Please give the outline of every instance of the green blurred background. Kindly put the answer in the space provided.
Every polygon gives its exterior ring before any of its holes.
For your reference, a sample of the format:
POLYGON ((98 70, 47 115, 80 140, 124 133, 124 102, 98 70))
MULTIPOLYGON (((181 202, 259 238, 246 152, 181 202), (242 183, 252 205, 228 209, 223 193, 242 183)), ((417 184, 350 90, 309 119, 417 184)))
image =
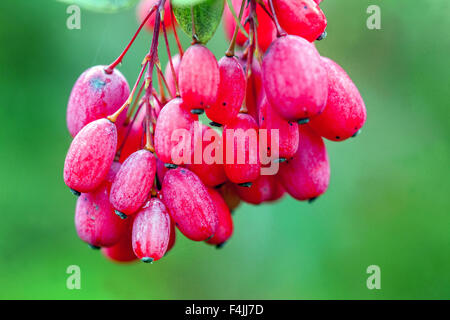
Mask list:
MULTIPOLYGON (((3 0, 0 4, 0 115, 2 122, 0 129, 0 298, 51 299, 383 299, 450 298, 449 114, 450 64, 450 6, 447 0, 422 1, 352 0, 324 0, 322 7, 328 18, 328 38, 316 45, 322 54, 331 57, 345 68, 359 88, 368 108, 368 120, 360 137, 340 143, 327 142, 332 170, 329 191, 313 204, 301 203, 288 198, 274 205, 240 206, 235 215, 235 233, 231 241, 221 250, 179 236, 175 248, 162 260, 153 264, 116 265, 104 259, 98 251, 91 250, 77 238, 73 223, 75 198, 63 183, 62 170, 65 154, 71 140, 66 128, 65 117, 66 104, 72 85, 80 73, 92 65, 109 63, 119 54, 137 27, 134 9, 111 15, 82 11, 81 31, 66 29, 67 5, 53 1, 3 0), (381 6, 382 30, 367 30, 367 8, 371 3, 381 6), (381 290, 368 290, 366 268, 373 263, 381 267, 381 290), (66 268, 73 263, 81 268, 81 290, 68 290, 66 268)), ((133 84, 143 56, 147 51, 152 37, 143 32, 119 68, 133 84)), ((218 59, 227 47, 221 26, 209 45, 218 59)), ((168 61, 163 53, 162 62, 168 61)))

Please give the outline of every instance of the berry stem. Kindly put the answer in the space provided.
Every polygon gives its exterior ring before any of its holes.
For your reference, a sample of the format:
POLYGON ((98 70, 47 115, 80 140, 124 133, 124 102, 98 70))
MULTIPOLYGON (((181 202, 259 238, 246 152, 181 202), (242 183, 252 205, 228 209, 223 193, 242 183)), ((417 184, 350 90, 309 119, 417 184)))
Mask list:
POLYGON ((172 22, 172 26, 174 34, 174 37, 176 41, 178 48, 180 56, 180 58, 183 56, 184 52, 183 53, 183 48, 179 39, 178 34, 176 29, 175 20, 176 22, 174 15, 171 4, 170 5, 170 10, 172 22))
POLYGON ((146 107, 146 120, 145 118, 146 124, 146 142, 145 149, 153 153, 155 152, 153 145, 153 133, 151 129, 152 129, 151 113, 151 109, 153 109, 153 105, 152 107, 149 98, 148 100, 144 102, 146 107))
POLYGON ((269 6, 272 13, 274 23, 275 23, 277 31, 277 37, 286 36, 287 34, 281 27, 278 21, 274 8, 273 4, 273 0, 268 0, 269 6))
MULTIPOLYGON (((229 8, 236 23, 236 25, 247 38, 249 36, 241 22, 242 15, 239 19, 237 16, 233 6, 231 2, 231 0, 227 0, 227 5, 229 8)), ((242 4, 241 5, 241 9, 242 11, 244 7, 245 9, 245 1, 247 0, 243 0, 242 4)))
POLYGON ((137 105, 138 105, 140 98, 144 88, 144 83, 142 83, 131 108, 128 110, 127 117, 125 123, 125 125, 128 125, 130 122, 131 118, 133 115, 137 105))
POLYGON ((192 38, 193 40, 192 45, 193 45, 199 42, 198 40, 198 36, 196 35, 195 24, 194 9, 192 5, 191 7, 191 14, 192 32, 192 38))
MULTIPOLYGON (((179 92, 178 81, 175 70, 173 64, 172 57, 168 40, 167 33, 164 21, 164 19, 162 19, 162 24, 163 32, 165 43, 167 49, 168 57, 169 62, 173 78, 175 82, 176 96, 179 96, 179 92)), ((167 84, 166 82, 166 87, 168 88, 167 84)), ((171 94, 169 89, 169 94, 171 94)))
POLYGON ((124 57, 128 51, 138 35, 147 21, 157 8, 157 6, 153 6, 145 18, 142 22, 135 34, 124 50, 116 60, 107 67, 105 68, 105 72, 109 74, 111 74, 116 66, 121 63, 124 57))
MULTIPOLYGON (((172 94, 169 89, 167 82, 161 69, 161 65, 159 63, 157 64, 156 65, 158 77, 158 80, 163 82, 165 87, 168 89, 168 93, 171 99, 173 98, 172 94)), ((161 88, 160 91, 163 92, 164 90, 164 88, 161 88)))
MULTIPOLYGON (((235 46, 238 32, 240 27, 240 22, 238 25, 237 23, 234 31, 233 36, 228 49, 227 50, 225 54, 229 57, 233 57, 235 54, 235 46)), ((241 21, 242 18, 246 0, 242 0, 238 21, 241 21)), ((230 8, 230 11, 233 10, 232 12, 234 13, 234 10, 230 4, 230 0, 227 0, 227 4, 230 8)))

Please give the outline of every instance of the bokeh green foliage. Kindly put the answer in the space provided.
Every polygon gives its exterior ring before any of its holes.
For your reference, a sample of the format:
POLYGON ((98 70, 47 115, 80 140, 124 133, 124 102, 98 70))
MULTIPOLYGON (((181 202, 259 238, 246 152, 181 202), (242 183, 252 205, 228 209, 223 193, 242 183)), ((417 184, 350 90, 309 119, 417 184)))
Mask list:
MULTIPOLYGON (((8 0, 0 3, 0 94, 1 98, 0 157, 0 292, 0 298, 122 299, 241 298, 284 299, 310 299, 450 298, 449 137, 449 66, 450 38, 449 2, 445 0, 411 2, 407 0, 324 0, 322 6, 328 18, 328 38, 317 45, 320 52, 342 64, 359 88, 368 108, 368 120, 360 137, 341 143, 327 142, 332 172, 329 191, 313 204, 300 203, 288 198, 277 204, 257 207, 244 205, 235 213, 235 235, 222 251, 178 237, 176 247, 164 259, 152 265, 136 264, 125 266, 113 264, 78 240, 73 225, 74 198, 63 183, 62 170, 65 154, 71 140, 65 125, 65 108, 72 85, 81 72, 92 65, 110 63, 120 52, 137 27, 133 10, 111 15, 82 11, 82 30, 67 30, 66 25, 66 5, 53 1, 8 0), (371 4, 381 5, 382 30, 372 32, 366 28, 366 8, 371 4), (66 267, 73 264, 81 266, 82 290, 66 290, 66 267), (382 290, 366 289, 366 267, 373 264, 380 265, 382 290)), ((151 36, 144 32, 125 58, 120 69, 132 84, 139 70, 139 64, 150 46, 151 36)), ((228 46, 220 28, 208 45, 219 59, 228 46)), ((161 54, 162 64, 167 61, 166 54, 161 54)), ((190 40, 184 36, 183 42, 186 47, 190 40)))

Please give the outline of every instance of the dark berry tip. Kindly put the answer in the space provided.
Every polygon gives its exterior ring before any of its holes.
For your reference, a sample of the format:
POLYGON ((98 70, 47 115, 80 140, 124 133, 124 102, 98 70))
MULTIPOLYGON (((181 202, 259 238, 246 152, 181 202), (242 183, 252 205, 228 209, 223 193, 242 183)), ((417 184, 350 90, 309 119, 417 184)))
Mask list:
POLYGON ((219 244, 216 245, 216 249, 222 249, 223 247, 226 243, 226 242, 226 241, 219 244))
POLYGON ((171 169, 176 169, 178 166, 174 164, 168 163, 166 163, 164 164, 166 168, 171 169))
POLYGON ((239 183, 238 185, 242 187, 251 187, 252 183, 253 182, 246 182, 244 183, 239 183))
POLYGON ((287 161, 287 159, 285 158, 280 157, 282 158, 275 159, 274 162, 282 163, 283 162, 287 161))
POLYGON ((198 109, 193 109, 192 108, 191 113, 196 115, 200 115, 204 113, 204 109, 200 109, 200 108, 198 109))
POLYGON ((303 119, 300 119, 296 122, 300 125, 307 124, 309 122, 309 118, 302 118, 303 119))
POLYGON ((98 246, 92 245, 93 244, 88 244, 89 247, 94 250, 97 250, 102 249, 98 246))
POLYGON ((152 264, 154 260, 153 258, 149 257, 145 257, 140 260, 145 263, 149 263, 152 264))
POLYGON ((71 188, 70 187, 70 191, 73 192, 71 193, 78 197, 82 194, 81 193, 71 188))
POLYGON ((355 132, 352 136, 352 138, 354 138, 358 136, 361 132, 361 129, 359 129, 359 130, 355 132))
POLYGON ((313 197, 313 198, 308 199, 308 203, 310 203, 310 204, 316 201, 317 197, 313 197))
POLYGON ((327 36, 327 32, 325 31, 320 35, 319 36, 317 39, 317 41, 320 41, 326 38, 327 36))
POLYGON ((127 215, 117 210, 115 210, 116 215, 120 217, 122 220, 127 219, 127 215))
POLYGON ((222 127, 222 124, 212 121, 209 123, 211 126, 218 127, 222 127))
POLYGON ((212 234, 212 235, 208 237, 205 241, 208 241, 214 237, 214 234, 212 234))

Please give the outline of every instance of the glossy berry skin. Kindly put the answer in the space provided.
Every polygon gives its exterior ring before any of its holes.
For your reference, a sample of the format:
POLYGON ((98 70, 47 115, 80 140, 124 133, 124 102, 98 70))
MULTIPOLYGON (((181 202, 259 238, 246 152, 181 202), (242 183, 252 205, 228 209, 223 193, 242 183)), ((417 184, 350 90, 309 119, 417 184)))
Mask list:
POLYGON ((207 108, 215 102, 217 98, 220 80, 220 73, 217 61, 212 53, 204 45, 196 44, 188 48, 184 54, 179 69, 179 83, 180 95, 184 102, 184 106, 190 109, 203 109, 207 108))
POLYGON ((156 159, 152 152, 142 149, 129 156, 123 164, 116 176, 111 189, 110 201, 114 208, 124 214, 130 215, 139 210, 139 209, 146 201, 153 185, 156 171, 156 159))
POLYGON ((95 190, 102 182, 106 176, 110 168, 114 158, 117 144, 117 130, 115 124, 106 119, 99 119, 88 124, 81 130, 73 140, 66 156, 64 167, 64 181, 68 187, 79 192, 89 192, 95 190))
POLYGON ((245 96, 246 84, 246 79, 243 67, 241 65, 236 57, 229 57, 225 56, 218 62, 220 73, 220 82, 217 100, 206 110, 206 114, 209 119, 217 123, 224 124, 231 122, 236 116, 238 114, 245 96))
POLYGON ((149 261, 156 261, 163 257, 167 250, 170 237, 171 221, 166 207, 162 201, 156 198, 152 198, 136 215, 133 223, 132 240, 132 244, 134 252, 138 258, 153 259, 149 261))
POLYGON ((133 251, 132 242, 132 227, 133 225, 131 220, 129 223, 129 227, 127 231, 116 244, 110 247, 104 247, 100 250, 105 257, 114 262, 121 263, 131 262, 137 260, 137 258, 133 251))
MULTIPOLYGON (((128 84, 121 72, 115 69, 110 75, 103 70, 107 67, 99 65, 90 68, 81 74, 74 85, 72 89, 68 103, 67 112, 67 124, 70 134, 74 137, 84 126, 93 121, 104 118, 113 113, 122 106, 127 99, 130 92, 128 84)), ((121 128, 126 117, 126 109, 118 118, 116 122, 117 128, 121 128)))
POLYGON ((276 147, 272 145, 272 130, 278 129, 278 135, 279 137, 277 145, 279 154, 278 158, 290 159, 296 152, 299 144, 299 137, 298 124, 295 122, 289 121, 281 117, 268 102, 265 97, 259 108, 259 129, 267 129, 267 157, 273 157, 271 151, 276 147))
POLYGON ((327 97, 328 84, 327 79, 327 72, 321 61, 319 54, 314 46, 303 38, 289 35, 281 37, 274 41, 264 56, 262 68, 263 76, 263 83, 266 95, 269 102, 277 111, 283 117, 288 120, 295 121, 301 119, 310 118, 320 113, 324 109, 327 97))
POLYGON ((205 185, 210 187, 214 187, 224 183, 227 179, 223 164, 214 162, 215 150, 208 152, 207 157, 212 156, 212 159, 205 159, 205 149, 208 148, 209 144, 217 140, 220 144, 222 143, 220 134, 215 131, 211 128, 205 125, 201 124, 201 132, 193 134, 192 151, 191 163, 187 165, 187 168, 196 174, 205 185), (197 154, 198 162, 195 153, 200 154, 201 150, 201 159, 197 154))
POLYGON ((198 116, 192 114, 182 106, 185 103, 179 98, 175 98, 168 102, 161 111, 158 117, 155 130, 154 137, 155 150, 157 155, 160 160, 166 163, 173 163, 172 158, 172 149, 179 143, 176 141, 172 141, 172 133, 178 129, 184 129, 190 131, 192 123, 198 120, 198 116))
POLYGON ((236 188, 234 184, 230 182, 227 182, 218 189, 222 197, 226 203, 231 212, 235 210, 240 204, 241 203, 241 199, 238 194, 236 190, 236 188))
POLYGON ((278 199, 282 196, 281 190, 277 184, 278 183, 275 176, 261 175, 258 179, 254 181, 250 187, 243 187, 238 185, 235 187, 238 195, 244 201, 251 204, 257 205, 267 201, 274 201, 278 199))
POLYGON ((230 210, 222 197, 219 192, 212 188, 208 188, 208 192, 210 196, 216 207, 218 216, 218 225, 213 237, 205 242, 209 244, 218 245, 225 243, 231 236, 233 232, 233 222, 230 210))
MULTIPOLYGON (((257 59, 253 59, 251 67, 251 73, 249 78, 247 82, 246 90, 245 103, 247 109, 247 113, 253 117, 258 123, 259 119, 259 107, 264 97, 265 97, 262 80, 262 74, 261 65, 257 59)), ((240 59, 240 62, 245 71, 247 67, 247 61, 244 59, 240 59)))
POLYGON ((335 62, 327 58, 322 58, 322 61, 326 67, 328 72, 328 99, 323 113, 311 119, 310 126, 316 133, 330 140, 337 141, 342 141, 352 136, 360 130, 366 121, 366 108, 363 100, 357 88, 345 71, 335 62))
POLYGON ((181 55, 177 54, 172 57, 172 62, 174 69, 176 77, 176 79, 173 76, 173 74, 171 66, 169 62, 167 64, 165 68, 164 74, 168 87, 169 92, 171 93, 172 97, 176 97, 176 80, 177 78, 178 80, 179 69, 181 61, 180 56, 181 55))
POLYGON ((324 142, 321 137, 314 132, 305 124, 300 127, 300 144, 296 155, 291 159, 281 163, 278 175, 283 186, 291 196, 298 200, 306 200, 316 198, 325 192, 329 184, 330 170, 328 157, 324 142))
MULTIPOLYGON (((158 0, 141 0, 137 7, 136 12, 137 18, 140 24, 143 21, 152 7, 158 4, 158 0)), ((164 22, 167 31, 173 26, 173 22, 171 13, 170 8, 170 1, 166 1, 164 7, 164 22)), ((155 23, 155 13, 153 13, 146 22, 144 26, 148 31, 153 32, 154 27, 155 23)), ((160 27, 160 32, 162 32, 162 24, 160 27)))
POLYGON ((325 30, 327 25, 326 17, 315 0, 273 0, 274 9, 281 27, 289 34, 300 36, 311 42, 315 41, 325 30))
POLYGON ((164 179, 162 189, 163 200, 169 211, 171 218, 176 224, 179 230, 188 238, 194 241, 203 241, 215 234, 218 224, 218 218, 216 208, 205 186, 197 176, 189 170, 184 168, 178 167, 167 172, 164 179))
POLYGON ((251 182, 257 179, 260 174, 260 164, 258 150, 258 127, 253 117, 247 114, 240 113, 230 124, 225 125, 222 133, 224 144, 224 164, 225 172, 230 181, 238 184, 251 182), (254 134, 257 140, 253 141, 250 138, 254 134))
POLYGON ((114 210, 109 201, 109 194, 112 181, 120 166, 118 163, 114 163, 104 182, 94 191, 89 193, 83 193, 78 197, 75 213, 75 225, 79 238, 91 245, 99 247, 109 247, 115 245, 122 237, 126 232, 128 228, 128 222, 121 219, 115 214, 114 210))
MULTIPOLYGON (((270 18, 258 4, 256 9, 256 13, 258 20, 257 35, 258 33, 258 47, 264 52, 276 37, 276 30, 275 25, 270 18)), ((224 12, 224 30, 228 39, 231 40, 236 26, 236 23, 232 14, 227 5, 226 4, 224 12)), ((239 30, 237 35, 236 42, 238 46, 243 46, 247 40, 247 37, 239 30)), ((233 7, 237 15, 239 15, 242 1, 240 0, 232 0, 233 7)), ((248 17, 250 12, 250 6, 245 6, 243 14, 241 24, 244 25, 245 21, 248 17)), ((245 29, 248 35, 250 29, 249 24, 245 24, 245 29)), ((264 1, 265 7, 269 9, 267 1, 264 1)))

